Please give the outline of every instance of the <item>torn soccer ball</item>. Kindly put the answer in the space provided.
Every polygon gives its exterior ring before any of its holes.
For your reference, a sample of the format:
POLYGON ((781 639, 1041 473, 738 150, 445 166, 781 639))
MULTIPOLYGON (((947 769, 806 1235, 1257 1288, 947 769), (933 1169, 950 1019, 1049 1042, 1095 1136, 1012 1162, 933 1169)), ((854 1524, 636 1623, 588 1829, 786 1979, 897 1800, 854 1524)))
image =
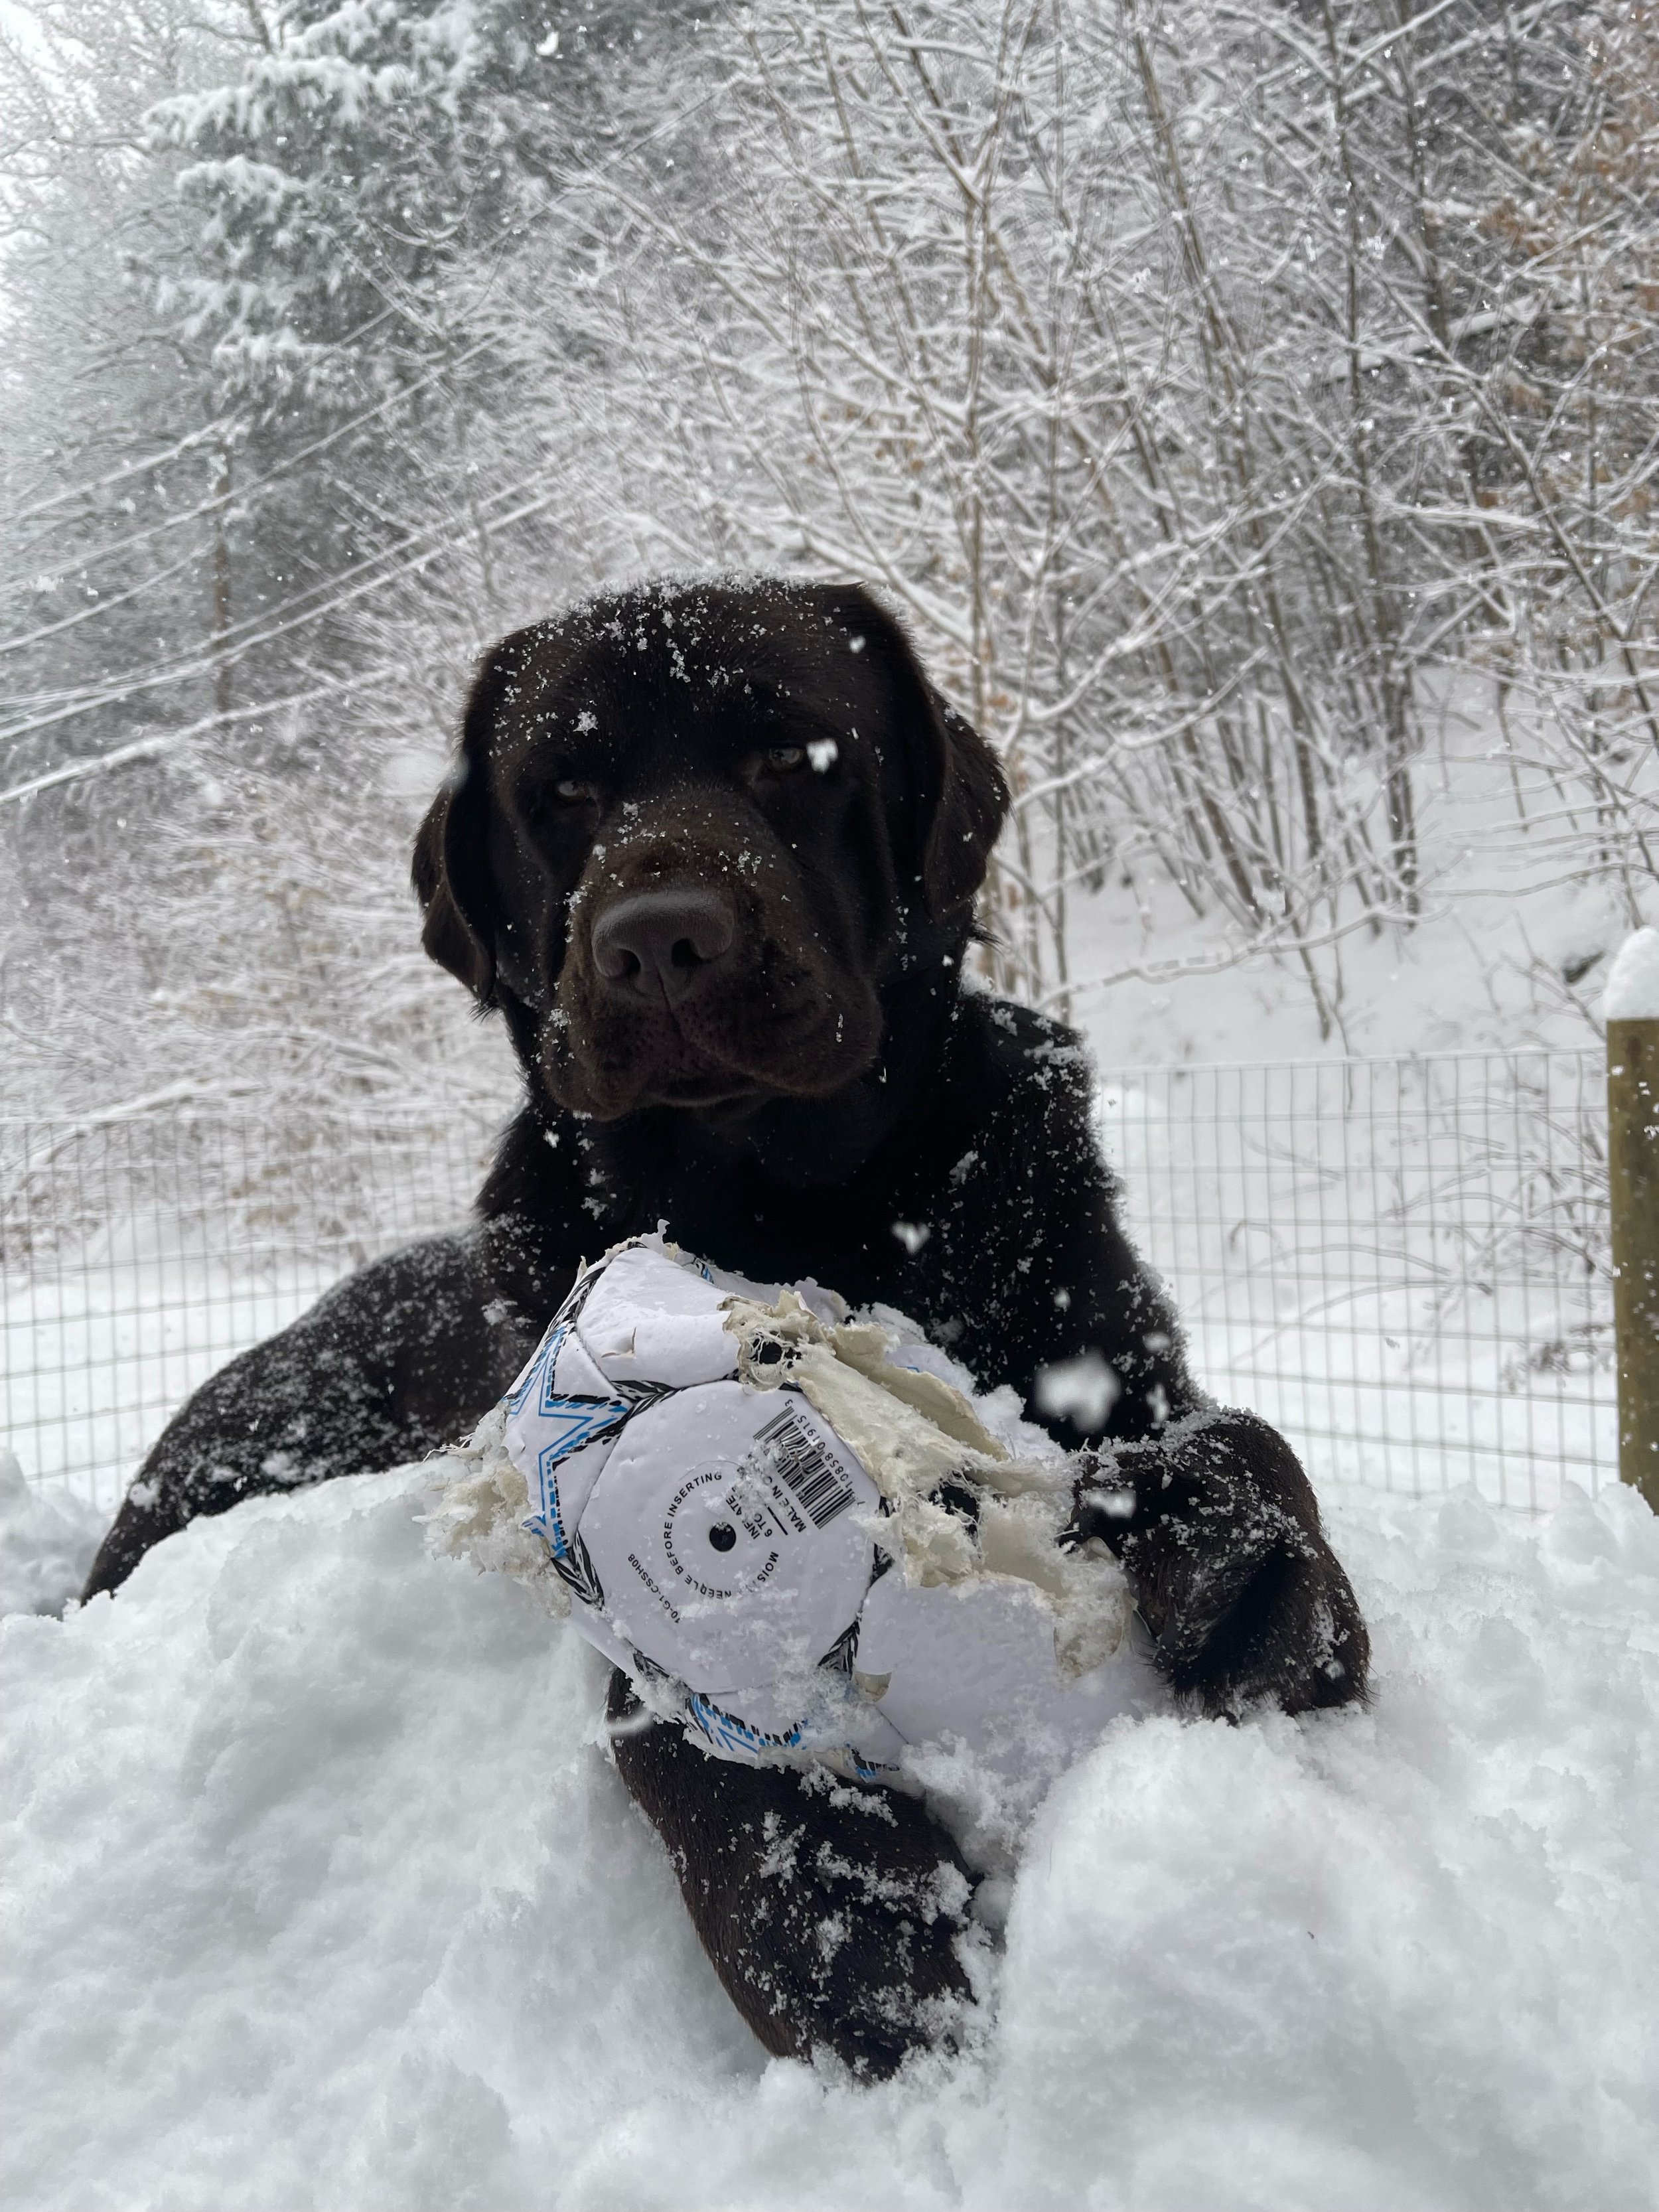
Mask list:
POLYGON ((678 1716, 718 1756, 821 1762, 847 1774, 896 1776, 908 1746, 954 1742, 1006 1772, 1054 1772, 1115 1715, 1164 1702, 1121 1571, 1097 1544, 1079 1553, 1059 1547, 1072 1500, 1066 1455, 1021 1418, 1012 1390, 981 1395, 968 1376, 899 1316, 882 1308, 853 1320, 838 1297, 810 1282, 780 1290, 720 1273, 653 1236, 622 1244, 583 1273, 510 1393, 474 1437, 432 1516, 437 1547, 529 1580, 633 1679, 658 1713, 678 1716))

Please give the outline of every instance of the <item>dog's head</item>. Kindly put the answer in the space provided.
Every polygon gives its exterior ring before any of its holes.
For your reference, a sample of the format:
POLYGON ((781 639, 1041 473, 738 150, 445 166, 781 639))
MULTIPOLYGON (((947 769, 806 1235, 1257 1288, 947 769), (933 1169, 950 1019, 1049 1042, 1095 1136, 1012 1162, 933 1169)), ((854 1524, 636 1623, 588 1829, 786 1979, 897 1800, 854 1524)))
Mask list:
POLYGON ((736 1099, 825 1097, 868 1070, 881 1045, 883 988, 908 969, 959 953, 1009 794, 990 750, 928 685, 900 626, 859 587, 763 582, 652 586, 603 597, 508 637, 483 659, 465 714, 460 757, 418 835, 414 868, 428 951, 487 1005, 501 1006, 526 1066, 566 1107, 604 1121, 650 1104, 709 1109, 736 1099))

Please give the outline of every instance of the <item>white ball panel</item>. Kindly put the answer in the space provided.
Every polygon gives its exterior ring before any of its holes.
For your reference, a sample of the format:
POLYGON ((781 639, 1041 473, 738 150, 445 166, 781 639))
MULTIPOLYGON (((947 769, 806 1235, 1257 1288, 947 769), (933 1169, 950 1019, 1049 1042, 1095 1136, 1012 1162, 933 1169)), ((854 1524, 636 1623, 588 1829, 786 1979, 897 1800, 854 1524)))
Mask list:
POLYGON ((710 1694, 805 1685, 819 1660, 856 1616, 874 1559, 864 1518, 878 1508, 876 1486, 795 1392, 754 1392, 731 1380, 686 1389, 634 1415, 623 1430, 581 1514, 581 1530, 613 1629, 667 1671, 710 1694))

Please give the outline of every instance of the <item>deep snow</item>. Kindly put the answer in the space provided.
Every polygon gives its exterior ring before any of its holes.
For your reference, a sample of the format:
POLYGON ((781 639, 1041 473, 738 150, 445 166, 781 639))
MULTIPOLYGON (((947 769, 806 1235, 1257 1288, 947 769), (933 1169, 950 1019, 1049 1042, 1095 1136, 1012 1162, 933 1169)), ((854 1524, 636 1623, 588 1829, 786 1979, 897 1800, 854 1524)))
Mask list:
POLYGON ((1463 1495, 1419 1506, 1346 1499, 1332 1518, 1376 1638, 1376 1695, 1370 1711, 1231 1728, 1168 1718, 1120 1723, 1053 1790, 1028 1838, 982 2049, 871 2091, 757 2051, 701 1959, 661 1850, 611 1771, 595 1724, 605 1664, 512 1581, 427 1557, 408 1469, 246 1504, 162 1545, 122 1593, 61 1620, 22 1615, 1 1623, 0 2203, 34 2208, 605 2209, 979 2206, 1187 2211, 1650 2207, 1659 2160, 1659 1522, 1624 1489, 1526 1523, 1463 1495))
POLYGON ((15 1454, 0 1446, 0 1617, 14 1613, 57 1613, 81 1590, 111 1517, 107 1510, 88 1504, 60 1484, 31 1485, 15 1454))

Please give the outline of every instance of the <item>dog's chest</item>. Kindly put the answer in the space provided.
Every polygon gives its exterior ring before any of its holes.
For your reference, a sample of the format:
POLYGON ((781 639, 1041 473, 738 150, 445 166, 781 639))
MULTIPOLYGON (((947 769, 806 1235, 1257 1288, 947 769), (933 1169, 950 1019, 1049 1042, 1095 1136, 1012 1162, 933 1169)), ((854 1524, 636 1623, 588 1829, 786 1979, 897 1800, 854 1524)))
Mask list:
POLYGON ((927 1248, 948 1234, 945 1223, 930 1218, 944 1208, 926 1203, 927 1193, 894 1188, 890 1181, 873 1178, 823 1189, 789 1190, 752 1170, 720 1175, 686 1173, 638 1192, 629 1211, 640 1217, 627 1224, 631 1233, 646 1233, 664 1220, 673 1240, 757 1281, 790 1281, 809 1274, 857 1305, 878 1301, 905 1309, 930 1303, 942 1254, 927 1248))

